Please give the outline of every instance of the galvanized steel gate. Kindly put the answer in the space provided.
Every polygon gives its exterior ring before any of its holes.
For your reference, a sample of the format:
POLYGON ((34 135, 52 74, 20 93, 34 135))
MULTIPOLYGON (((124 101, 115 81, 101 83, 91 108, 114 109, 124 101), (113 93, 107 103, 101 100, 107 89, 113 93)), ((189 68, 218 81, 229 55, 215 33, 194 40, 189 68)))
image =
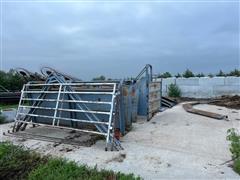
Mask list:
POLYGON ((107 151, 109 147, 114 148, 118 150, 122 148, 119 140, 114 137, 114 124, 118 114, 117 102, 118 94, 118 83, 96 83, 92 82, 86 83, 82 82, 74 83, 59 83, 60 79, 56 78, 55 74, 53 79, 50 76, 47 82, 53 82, 55 83, 36 84, 28 83, 23 87, 18 109, 13 130, 14 131, 24 130, 28 124, 47 126, 58 128, 62 128, 84 132, 97 134, 105 136, 106 140, 106 144, 105 148, 107 151))

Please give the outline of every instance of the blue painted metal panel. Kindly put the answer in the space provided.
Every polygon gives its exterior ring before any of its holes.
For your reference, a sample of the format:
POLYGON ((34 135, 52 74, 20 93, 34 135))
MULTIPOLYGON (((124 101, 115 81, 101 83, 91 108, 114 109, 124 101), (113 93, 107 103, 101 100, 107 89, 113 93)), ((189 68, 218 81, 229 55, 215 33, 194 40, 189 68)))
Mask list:
POLYGON ((137 84, 133 84, 135 85, 132 85, 131 94, 131 104, 132 102, 131 107, 132 105, 131 113, 132 111, 131 116, 132 122, 136 122, 137 121, 138 109, 138 103, 139 93, 137 88, 137 84))
POLYGON ((144 77, 140 79, 137 84, 138 90, 139 99, 138 102, 138 115, 145 116, 147 116, 148 112, 148 96, 149 92, 148 85, 148 78, 146 77, 144 77))

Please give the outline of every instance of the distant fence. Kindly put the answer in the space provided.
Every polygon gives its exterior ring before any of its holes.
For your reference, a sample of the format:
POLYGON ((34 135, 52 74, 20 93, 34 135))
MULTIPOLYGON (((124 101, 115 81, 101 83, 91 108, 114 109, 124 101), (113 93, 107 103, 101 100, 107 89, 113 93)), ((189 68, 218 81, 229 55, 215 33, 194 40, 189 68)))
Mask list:
POLYGON ((168 88, 170 84, 177 84, 181 90, 182 94, 182 97, 184 97, 207 98, 216 97, 224 95, 240 95, 240 77, 234 77, 231 76, 227 77, 215 77, 211 78, 209 77, 205 77, 197 78, 199 77, 187 78, 168 78, 162 79, 162 93, 165 97, 168 93, 168 88))

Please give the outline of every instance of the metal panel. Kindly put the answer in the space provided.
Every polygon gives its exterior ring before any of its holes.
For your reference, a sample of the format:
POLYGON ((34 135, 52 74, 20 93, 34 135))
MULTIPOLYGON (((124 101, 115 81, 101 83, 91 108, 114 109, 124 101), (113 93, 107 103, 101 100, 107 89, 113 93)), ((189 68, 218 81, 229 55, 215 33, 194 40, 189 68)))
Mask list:
POLYGON ((143 77, 138 81, 137 86, 139 99, 138 104, 138 115, 145 116, 149 115, 148 114, 148 96, 149 92, 148 83, 148 79, 147 77, 143 77))
POLYGON ((131 116, 132 122, 136 122, 137 121, 138 105, 138 101, 139 95, 138 91, 137 86, 135 83, 133 86, 132 84, 131 91, 131 101, 132 109, 131 113, 132 111, 131 116))

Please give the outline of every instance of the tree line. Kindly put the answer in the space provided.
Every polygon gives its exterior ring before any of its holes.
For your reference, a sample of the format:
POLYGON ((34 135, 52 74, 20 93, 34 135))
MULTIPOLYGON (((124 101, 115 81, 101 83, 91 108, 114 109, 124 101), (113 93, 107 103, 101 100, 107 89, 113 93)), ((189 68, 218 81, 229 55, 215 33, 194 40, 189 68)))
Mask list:
POLYGON ((226 73, 221 70, 218 73, 214 74, 210 73, 210 74, 199 73, 195 74, 191 71, 192 70, 186 69, 182 74, 178 73, 175 75, 173 75, 169 72, 165 72, 161 74, 158 74, 157 77, 159 78, 163 78, 178 77, 176 78, 182 77, 186 78, 195 77, 213 77, 215 76, 219 77, 234 76, 240 77, 240 70, 236 69, 233 70, 228 73, 226 73))
MULTIPOLYGON (((210 74, 198 73, 194 74, 190 69, 186 69, 182 74, 178 73, 175 75, 173 75, 169 72, 165 72, 161 74, 158 74, 157 77, 159 78, 163 78, 178 77, 176 78, 182 77, 186 78, 195 77, 212 77, 216 76, 218 77, 235 76, 240 77, 240 70, 236 69, 233 70, 228 73, 226 73, 221 70, 217 73, 216 74, 208 73, 210 74)), ((97 77, 96 77, 91 80, 94 81, 99 81, 110 80, 112 79, 108 79, 104 76, 102 75, 97 77)))
MULTIPOLYGON (((0 90, 1 92, 4 88, 7 89, 11 91, 18 91, 22 89, 23 84, 27 83, 26 82, 26 80, 21 76, 19 75, 12 69, 7 72, 3 71, 0 71, 0 90)), ((202 73, 194 74, 191 70, 187 69, 182 74, 178 73, 175 75, 173 75, 169 72, 167 72, 160 74, 157 75, 158 78, 180 77, 183 77, 187 78, 192 77, 202 77, 209 76, 207 77, 219 76, 223 76, 221 77, 228 76, 235 76, 240 77, 240 70, 236 69, 233 70, 228 73, 226 73, 221 70, 216 74, 208 74, 206 75, 202 73)), ((94 81, 98 81, 111 80, 109 77, 108 80, 105 76, 101 75, 92 79, 94 81)))
POLYGON ((6 89, 10 91, 18 91, 22 89, 24 83, 26 83, 24 79, 13 70, 12 69, 7 72, 3 71, 0 71, 0 91, 5 91, 6 89))

